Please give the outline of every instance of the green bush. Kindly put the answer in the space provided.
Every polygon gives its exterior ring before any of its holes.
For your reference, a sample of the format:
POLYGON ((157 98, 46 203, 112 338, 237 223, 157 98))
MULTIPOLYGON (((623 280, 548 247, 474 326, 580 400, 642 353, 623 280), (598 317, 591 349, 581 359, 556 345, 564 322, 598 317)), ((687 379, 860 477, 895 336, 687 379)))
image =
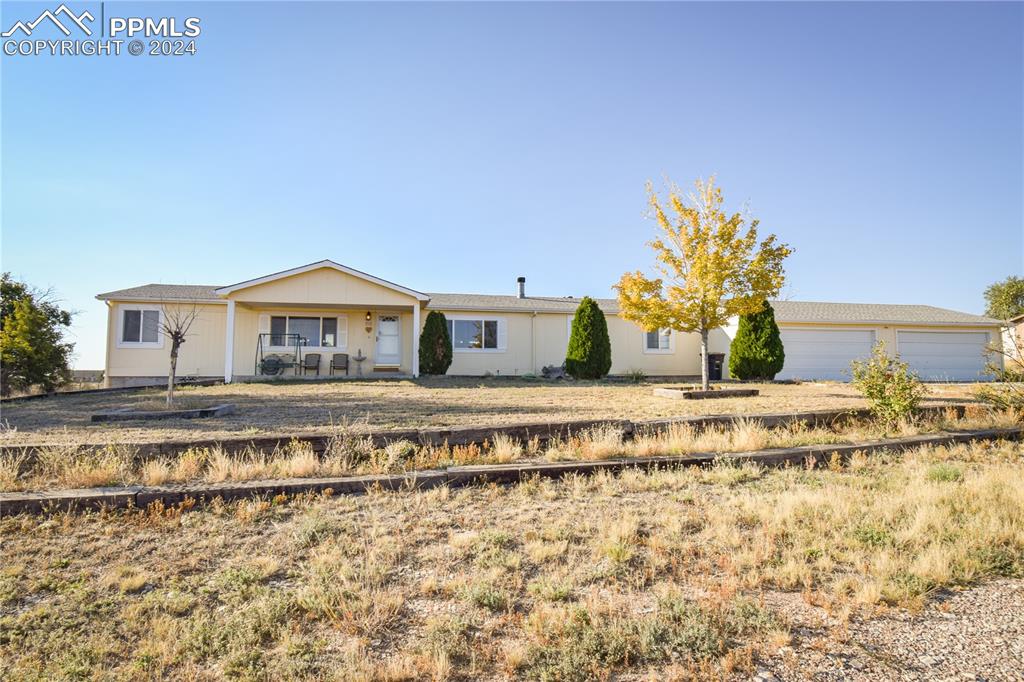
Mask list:
POLYGON ((0 275, 0 394, 6 396, 15 391, 26 391, 35 385, 48 393, 70 380, 69 366, 74 344, 65 342, 65 337, 72 320, 72 313, 61 309, 53 300, 50 292, 37 290, 24 283, 13 280, 8 272, 0 275))
POLYGON ((963 479, 963 474, 959 468, 949 463, 941 462, 930 467, 925 476, 929 481, 941 483, 958 482, 963 479))
POLYGON ((430 375, 445 375, 452 362, 452 344, 447 321, 443 313, 436 311, 431 311, 427 316, 420 339, 419 354, 420 373, 430 375))
POLYGON ((625 374, 625 376, 630 383, 637 384, 643 383, 647 378, 646 373, 640 369, 630 369, 625 374))
POLYGON ((610 370, 612 361, 610 340, 606 320, 596 301, 589 297, 583 297, 574 316, 565 365, 566 371, 576 379, 596 379, 606 376, 610 370))
POLYGON ((765 300, 762 310, 756 313, 740 316, 737 333, 730 346, 729 369, 731 377, 743 380, 771 380, 783 368, 785 357, 784 349, 771 305, 765 300))
POLYGON ((871 358, 861 361, 856 360, 851 363, 851 371, 854 385, 865 397, 874 416, 886 425, 893 425, 911 416, 928 390, 919 379, 898 356, 890 356, 886 351, 884 343, 880 342, 874 346, 871 358))

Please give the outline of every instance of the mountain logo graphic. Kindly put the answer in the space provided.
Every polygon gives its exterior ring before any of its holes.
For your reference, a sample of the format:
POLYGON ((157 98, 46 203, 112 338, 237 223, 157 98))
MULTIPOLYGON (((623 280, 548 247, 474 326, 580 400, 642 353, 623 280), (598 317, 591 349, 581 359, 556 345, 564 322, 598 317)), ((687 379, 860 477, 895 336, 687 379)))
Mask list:
POLYGON ((61 4, 55 11, 45 10, 33 21, 27 23, 18 21, 8 30, 0 34, 3 38, 10 37, 20 30, 27 36, 31 36, 33 30, 48 18, 65 36, 71 36, 71 31, 59 20, 58 15, 64 15, 66 20, 72 22, 88 36, 92 36, 92 32, 85 24, 83 20, 94 21, 94 17, 89 11, 84 11, 81 15, 77 15, 64 4, 61 4))

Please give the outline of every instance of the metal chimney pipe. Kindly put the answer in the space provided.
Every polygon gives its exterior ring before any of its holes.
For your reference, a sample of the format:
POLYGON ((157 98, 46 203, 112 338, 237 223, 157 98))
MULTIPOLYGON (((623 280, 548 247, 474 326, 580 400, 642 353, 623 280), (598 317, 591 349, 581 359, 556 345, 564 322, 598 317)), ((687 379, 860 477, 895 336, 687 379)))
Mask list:
POLYGON ((525 286, 526 278, 522 276, 517 278, 518 290, 517 297, 521 299, 525 298, 525 286))

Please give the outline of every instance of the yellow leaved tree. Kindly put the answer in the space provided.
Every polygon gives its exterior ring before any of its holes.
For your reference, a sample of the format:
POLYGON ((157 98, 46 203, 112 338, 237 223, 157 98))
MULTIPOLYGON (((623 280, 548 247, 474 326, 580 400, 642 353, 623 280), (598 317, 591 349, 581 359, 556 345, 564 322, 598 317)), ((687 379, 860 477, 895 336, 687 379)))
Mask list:
POLYGON ((695 191, 684 198, 678 186, 669 185, 667 204, 663 204, 649 182, 647 188, 650 207, 662 234, 648 244, 656 253, 655 269, 662 275, 653 279, 638 271, 624 274, 616 286, 622 316, 647 330, 668 329, 677 332, 699 332, 701 337, 702 387, 709 389, 707 353, 709 331, 724 325, 734 316, 759 312, 767 298, 777 296, 784 283, 783 261, 793 251, 771 234, 759 241, 757 231, 759 222, 740 213, 726 214, 722 209, 722 195, 713 178, 695 182, 695 191))

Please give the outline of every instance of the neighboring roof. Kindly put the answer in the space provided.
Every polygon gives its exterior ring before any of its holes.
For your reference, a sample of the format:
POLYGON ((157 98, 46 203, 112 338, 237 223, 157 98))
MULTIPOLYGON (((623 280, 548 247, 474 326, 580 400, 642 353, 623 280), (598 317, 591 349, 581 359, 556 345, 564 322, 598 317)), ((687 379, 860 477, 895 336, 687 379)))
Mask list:
POLYGON ((243 289, 311 271, 324 268, 332 269, 411 296, 421 301, 429 300, 429 296, 423 293, 348 267, 330 260, 324 260, 317 262, 219 288, 215 292, 220 295, 225 295, 243 289))
POLYGON ((206 285, 184 285, 158 284, 154 283, 135 287, 98 294, 96 298, 102 300, 149 300, 153 301, 176 300, 203 301, 223 301, 216 293, 216 286, 206 285))
POLYGON ((1015 316, 1008 319, 1007 322, 1011 324, 1016 324, 1024 322, 1024 313, 1019 315, 1015 316))
MULTIPOLYGON (((527 312, 574 313, 582 298, 568 297, 541 297, 529 296, 522 298, 516 296, 500 295, 446 293, 430 293, 429 308, 439 310, 472 310, 493 311, 506 310, 527 312)), ((617 313, 619 308, 616 299, 596 299, 600 308, 606 313, 617 313)))
POLYGON ((775 317, 778 322, 809 323, 849 323, 906 324, 978 325, 986 326, 1002 324, 998 321, 987 317, 924 305, 873 304, 790 301, 771 301, 775 312, 775 317))

